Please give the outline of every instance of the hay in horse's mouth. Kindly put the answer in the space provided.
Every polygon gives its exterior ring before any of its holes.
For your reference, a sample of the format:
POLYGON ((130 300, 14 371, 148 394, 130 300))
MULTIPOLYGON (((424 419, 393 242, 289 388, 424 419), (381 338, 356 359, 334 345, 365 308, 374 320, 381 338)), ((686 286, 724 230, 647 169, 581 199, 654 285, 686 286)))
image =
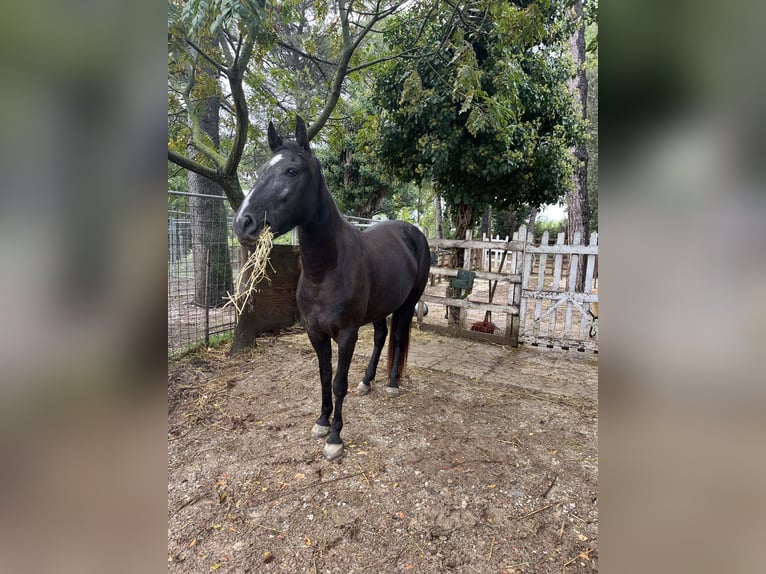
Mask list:
POLYGON ((255 292, 257 284, 264 279, 270 281, 266 271, 268 266, 274 271, 269 262, 269 257, 274 236, 269 225, 265 225, 261 231, 256 242, 252 247, 248 246, 252 251, 240 270, 235 283, 235 294, 227 293, 228 301, 226 305, 233 304, 238 315, 242 314, 248 302, 255 292))

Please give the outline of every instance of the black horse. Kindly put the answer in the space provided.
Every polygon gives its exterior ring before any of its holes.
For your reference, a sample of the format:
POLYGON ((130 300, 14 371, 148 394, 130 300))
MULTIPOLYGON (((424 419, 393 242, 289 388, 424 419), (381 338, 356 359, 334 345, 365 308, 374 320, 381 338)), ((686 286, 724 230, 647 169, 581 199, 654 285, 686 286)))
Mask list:
POLYGON ((426 238, 415 226, 401 221, 379 222, 362 233, 344 219, 333 200, 323 175, 320 163, 311 152, 304 122, 299 116, 296 123, 295 141, 283 141, 270 121, 268 129, 268 142, 273 155, 259 170, 257 182, 237 212, 233 228, 243 246, 253 246, 266 223, 277 236, 298 227, 302 270, 297 289, 297 301, 309 338, 318 357, 322 394, 321 413, 312 430, 312 435, 318 439, 328 435, 323 454, 330 459, 340 456, 344 450, 340 434, 343 425, 342 406, 348 387, 348 373, 360 326, 372 322, 374 327, 374 348, 363 380, 356 389, 359 394, 369 393, 388 332, 386 317, 392 314, 388 359, 388 395, 396 396, 407 356, 411 323, 416 305, 425 288, 429 272, 430 254, 426 238), (331 338, 338 344, 337 370, 333 382, 331 338), (333 393, 335 400, 332 426, 329 419, 333 409, 333 393))

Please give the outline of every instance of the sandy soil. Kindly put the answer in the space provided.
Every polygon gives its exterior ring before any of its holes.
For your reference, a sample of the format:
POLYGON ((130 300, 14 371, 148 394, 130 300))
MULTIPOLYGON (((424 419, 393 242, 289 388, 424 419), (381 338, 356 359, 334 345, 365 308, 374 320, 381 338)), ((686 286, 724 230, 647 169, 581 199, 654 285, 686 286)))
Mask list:
MULTIPOLYGON (((479 572, 596 572, 598 564, 597 355, 574 351, 503 347, 413 331, 409 365, 399 398, 388 399, 377 382, 367 397, 350 392, 344 404, 344 456, 332 463, 321 456, 322 442, 309 436, 320 407, 317 361, 304 332, 299 331, 261 340, 257 349, 229 359, 224 349, 201 352, 170 363, 168 393, 168 571, 179 574, 209 572, 479 572)), ((372 328, 364 327, 351 368, 351 389, 361 379, 372 344, 372 328)))

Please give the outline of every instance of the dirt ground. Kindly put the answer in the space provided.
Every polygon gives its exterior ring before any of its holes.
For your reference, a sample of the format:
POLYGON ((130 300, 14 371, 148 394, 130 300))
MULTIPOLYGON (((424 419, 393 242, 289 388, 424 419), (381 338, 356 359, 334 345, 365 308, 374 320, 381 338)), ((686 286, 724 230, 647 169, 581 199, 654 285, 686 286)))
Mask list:
MULTIPOLYGON (((226 358, 225 349, 205 351, 170 363, 168 393, 168 571, 180 574, 210 572, 299 572, 318 573, 458 572, 499 573, 596 572, 598 567, 597 355, 551 349, 509 348, 413 330, 408 369, 399 398, 388 399, 377 382, 367 397, 350 392, 344 403, 344 456, 332 462, 321 457, 323 441, 311 438, 310 429, 319 413, 320 399, 317 362, 305 333, 299 331, 261 339, 258 348, 235 358, 226 358)), ((350 377, 351 390, 361 379, 372 345, 372 328, 362 328, 350 377)))

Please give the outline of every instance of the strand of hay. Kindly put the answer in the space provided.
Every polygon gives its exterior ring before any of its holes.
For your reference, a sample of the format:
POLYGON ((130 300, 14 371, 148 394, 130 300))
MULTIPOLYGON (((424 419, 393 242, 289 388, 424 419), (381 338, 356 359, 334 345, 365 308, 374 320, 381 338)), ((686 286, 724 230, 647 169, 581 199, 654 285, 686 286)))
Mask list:
POLYGON ((235 283, 235 294, 227 293, 228 301, 225 306, 233 303, 238 315, 241 315, 251 297, 256 291, 256 285, 264 279, 271 282, 266 272, 268 267, 275 271, 270 264, 269 257, 272 245, 273 234, 267 224, 263 229, 252 252, 240 270, 235 283))

